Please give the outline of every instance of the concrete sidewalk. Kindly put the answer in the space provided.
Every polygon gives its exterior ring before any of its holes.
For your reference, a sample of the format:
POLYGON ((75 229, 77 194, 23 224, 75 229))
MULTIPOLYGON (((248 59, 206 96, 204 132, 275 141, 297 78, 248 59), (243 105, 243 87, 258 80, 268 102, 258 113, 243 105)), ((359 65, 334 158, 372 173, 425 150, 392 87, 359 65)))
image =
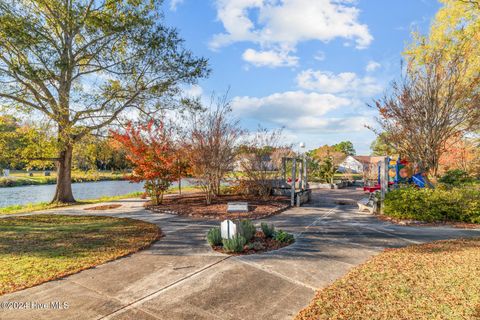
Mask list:
MULTIPOLYGON (((366 214, 359 214, 354 206, 341 206, 325 200, 322 193, 315 193, 313 202, 307 207, 290 209, 279 215, 266 219, 280 228, 296 234, 296 243, 288 247, 265 254, 235 257, 220 254, 211 250, 204 239, 207 230, 218 223, 217 221, 193 220, 171 215, 154 213, 144 210, 140 200, 121 200, 122 207, 96 214, 139 219, 159 224, 166 236, 146 250, 71 276, 0 297, 0 301, 37 303, 38 309, 20 310, 0 310, 0 319, 249 319, 290 319, 311 300, 316 289, 324 287, 345 274, 351 268, 388 247, 397 247, 441 239, 475 236, 480 236, 480 230, 465 230, 446 227, 409 227, 393 225, 366 214), (68 303, 68 307, 55 310, 41 308, 43 304, 49 304, 56 301, 68 303)), ((86 214, 82 207, 54 210, 63 214, 86 214)), ((342 192, 341 197, 349 196, 342 192)))

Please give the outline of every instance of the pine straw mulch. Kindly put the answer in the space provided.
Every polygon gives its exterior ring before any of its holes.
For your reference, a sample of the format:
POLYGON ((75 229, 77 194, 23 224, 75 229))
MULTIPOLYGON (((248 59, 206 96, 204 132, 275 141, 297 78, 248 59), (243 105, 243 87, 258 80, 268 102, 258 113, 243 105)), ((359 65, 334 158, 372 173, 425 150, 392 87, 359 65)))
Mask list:
POLYGON ((247 243, 244 247, 244 251, 236 253, 229 252, 225 252, 222 246, 212 246, 212 249, 218 252, 231 255, 245 255, 256 254, 276 250, 290 245, 295 242, 286 243, 278 241, 274 239, 265 237, 264 233, 261 231, 257 231, 253 239, 249 243, 254 244, 250 248, 247 243))
POLYGON ((212 204, 207 205, 203 194, 195 193, 197 194, 188 194, 180 196, 172 196, 164 198, 163 204, 155 206, 148 204, 145 206, 154 212, 174 214, 198 218, 205 218, 221 220, 230 219, 258 219, 267 217, 278 214, 290 207, 289 198, 279 196, 271 197, 267 200, 253 197, 236 195, 222 195, 213 199, 212 204), (245 213, 227 213, 227 202, 248 202, 249 208, 249 212, 245 213))
POLYGON ((106 205, 102 205, 91 207, 86 208, 83 210, 102 211, 107 210, 114 209, 118 208, 122 206, 121 204, 108 204, 106 205))
POLYGON ((441 241, 395 249, 388 249, 361 265, 353 269, 345 276, 323 290, 318 291, 311 304, 297 315, 296 320, 319 319, 337 320, 342 319, 363 319, 367 320, 394 319, 416 320, 445 319, 480 319, 480 238, 441 241))

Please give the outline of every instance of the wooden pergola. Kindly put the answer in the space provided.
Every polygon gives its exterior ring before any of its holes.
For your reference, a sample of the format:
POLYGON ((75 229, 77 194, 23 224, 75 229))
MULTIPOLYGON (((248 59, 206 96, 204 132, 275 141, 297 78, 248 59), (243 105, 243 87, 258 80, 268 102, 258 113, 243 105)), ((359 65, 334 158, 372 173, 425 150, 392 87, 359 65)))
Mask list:
MULTIPOLYGON (((298 193, 302 193, 308 190, 307 167, 307 158, 305 157, 301 158, 297 157, 282 157, 282 170, 283 180, 288 183, 287 178, 287 163, 290 162, 292 163, 290 188, 291 201, 291 205, 294 206, 295 204, 295 195, 298 193)), ((297 201, 297 205, 300 205, 299 201, 297 201)))

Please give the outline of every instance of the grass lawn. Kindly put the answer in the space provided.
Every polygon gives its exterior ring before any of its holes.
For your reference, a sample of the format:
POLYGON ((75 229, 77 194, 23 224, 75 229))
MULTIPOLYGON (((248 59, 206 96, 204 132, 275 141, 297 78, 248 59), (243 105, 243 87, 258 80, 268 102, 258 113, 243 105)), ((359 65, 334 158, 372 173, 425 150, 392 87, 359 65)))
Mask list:
MULTIPOLYGON (((44 176, 44 172, 33 172, 33 176, 31 176, 25 171, 12 171, 9 177, 0 177, 0 187, 10 187, 28 185, 33 185, 56 184, 56 171, 51 171, 49 176, 44 176)), ((125 180, 125 174, 120 172, 102 171, 91 171, 87 172, 74 170, 72 173, 72 182, 89 182, 100 181, 121 180, 125 180)))
POLYGON ((9 217, 0 219, 0 294, 16 291, 71 274, 137 251, 148 246, 160 236, 161 232, 156 225, 136 220, 107 217, 50 215, 37 215, 21 217, 9 217))
POLYGON ((324 289, 319 291, 309 306, 297 315, 297 320, 310 319, 480 319, 480 238, 443 241, 397 249, 389 249, 360 266, 356 267, 343 278, 324 289))

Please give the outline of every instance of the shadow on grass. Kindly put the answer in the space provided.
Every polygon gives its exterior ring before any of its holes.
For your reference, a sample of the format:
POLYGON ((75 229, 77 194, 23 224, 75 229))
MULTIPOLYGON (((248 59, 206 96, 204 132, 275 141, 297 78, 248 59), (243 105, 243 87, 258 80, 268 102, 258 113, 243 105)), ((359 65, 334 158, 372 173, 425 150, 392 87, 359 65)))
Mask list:
POLYGON ((0 218, 0 294, 11 292, 74 273, 132 253, 147 247, 161 236, 161 231, 156 225, 141 221, 130 219, 121 219, 109 217, 95 216, 36 215, 35 215, 30 216, 0 218))

